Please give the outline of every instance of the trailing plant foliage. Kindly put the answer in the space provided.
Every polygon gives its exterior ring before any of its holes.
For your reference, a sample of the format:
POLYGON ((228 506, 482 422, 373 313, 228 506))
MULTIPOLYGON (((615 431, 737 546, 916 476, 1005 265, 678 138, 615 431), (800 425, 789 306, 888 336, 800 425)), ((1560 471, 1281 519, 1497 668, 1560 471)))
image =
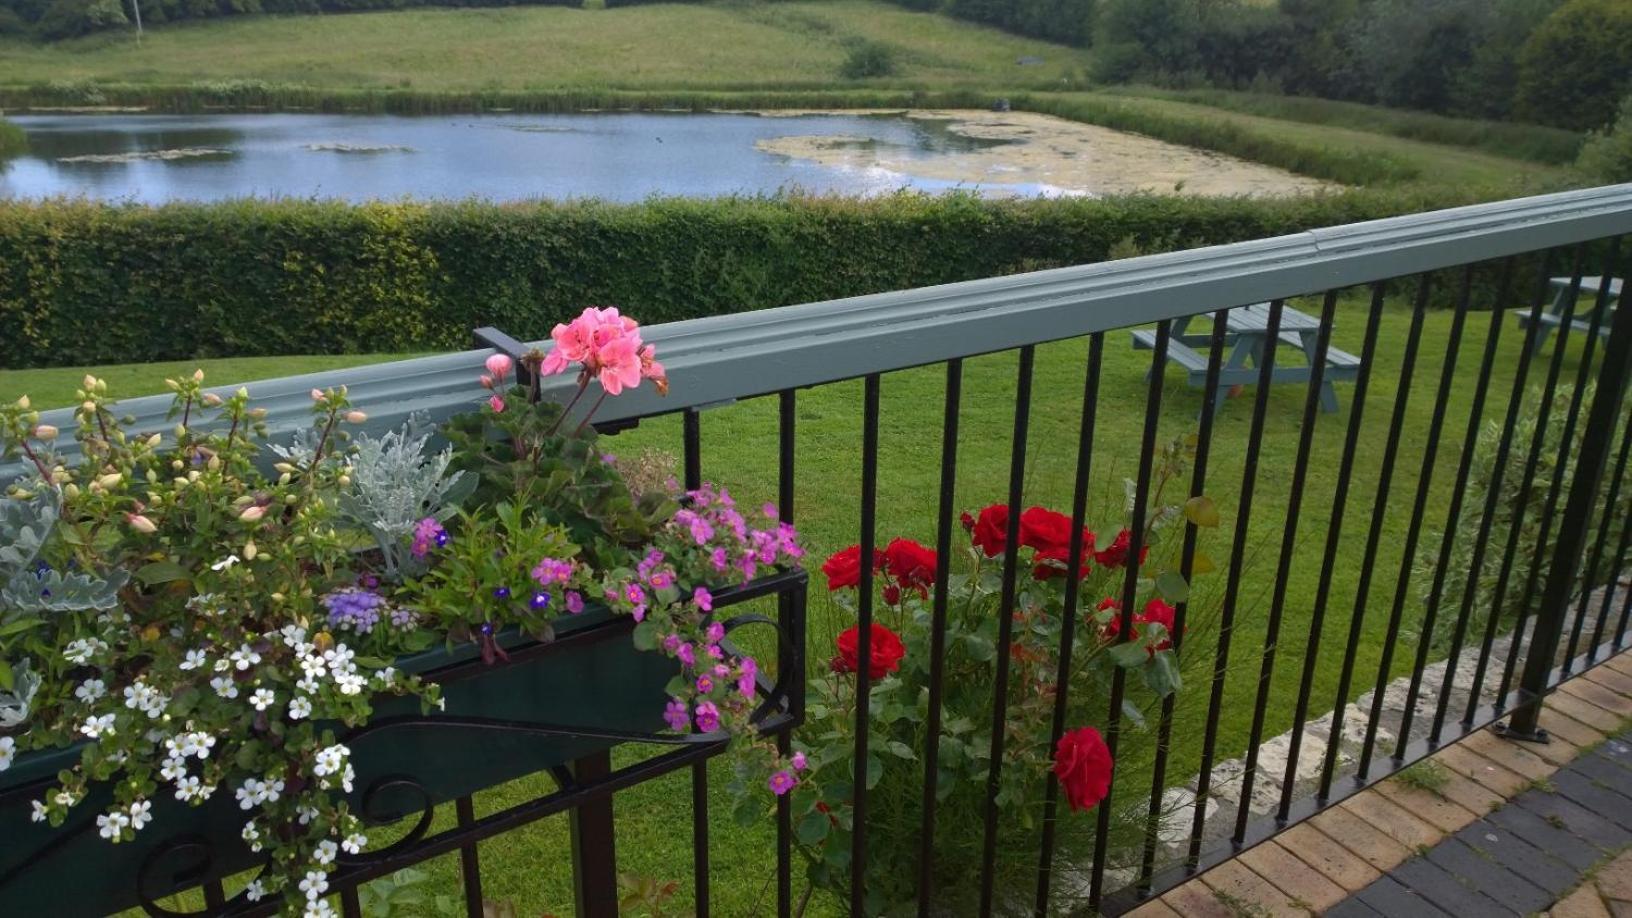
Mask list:
POLYGON ((1100 261, 1119 240, 1187 247, 1265 237, 1460 203, 1469 192, 1452 189, 1442 198, 1369 191, 1278 200, 1158 197, 1009 202, 905 194, 870 200, 800 198, 657 199, 634 206, 587 202, 502 206, 476 203, 342 203, 249 200, 214 205, 108 206, 79 201, 0 204, 0 349, 0 366, 16 367, 267 354, 374 352, 463 347, 471 327, 495 324, 527 338, 542 337, 581 302, 628 302, 654 321, 668 321, 1100 261))
MULTIPOLYGON (((1455 540, 1446 570, 1442 608, 1460 608, 1471 575, 1470 633, 1477 634, 1493 614, 1503 626, 1513 621, 1528 601, 1533 612, 1548 574, 1558 531, 1555 525, 1541 543, 1545 507, 1550 494, 1556 494, 1557 507, 1564 506, 1573 482, 1577 455, 1596 388, 1591 382, 1582 390, 1579 413, 1570 442, 1563 441, 1574 390, 1563 385, 1553 398, 1539 448, 1535 448, 1543 391, 1535 386, 1527 392, 1513 428, 1506 462, 1498 470, 1497 461, 1503 430, 1501 419, 1493 418, 1481 429, 1474 451, 1468 485, 1468 508, 1452 536, 1455 540), (1483 520, 1485 497, 1495 485, 1499 470, 1501 479, 1487 546, 1479 571, 1472 571, 1475 536, 1483 520), (1520 530, 1504 591, 1499 592, 1505 547, 1514 537, 1515 526, 1520 530), (1525 472, 1534 450, 1534 478, 1526 489, 1525 472), (1524 588, 1533 578, 1534 588, 1527 598, 1524 588)), ((1417 557, 1415 577, 1422 602, 1428 602, 1444 532, 1430 531, 1417 557)), ((1610 515, 1609 533, 1619 533, 1631 505, 1624 488, 1615 506, 1607 505, 1607 481, 1601 485, 1592 511, 1590 537, 1594 539, 1605 513, 1610 515)), ((1611 571, 1584 572, 1576 590, 1596 587, 1611 571)), ((1440 645, 1449 645, 1452 629, 1442 627, 1433 637, 1440 645)), ((1623 411, 1619 429, 1632 422, 1632 415, 1623 411)), ((1616 433, 1609 442, 1620 443, 1620 433, 1616 433)))

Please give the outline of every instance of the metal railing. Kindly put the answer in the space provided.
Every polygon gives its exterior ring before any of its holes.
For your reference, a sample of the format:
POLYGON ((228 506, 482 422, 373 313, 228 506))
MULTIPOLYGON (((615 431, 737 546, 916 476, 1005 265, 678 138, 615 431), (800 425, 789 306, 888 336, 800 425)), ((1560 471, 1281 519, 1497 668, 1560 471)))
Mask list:
MULTIPOLYGON (((1112 798, 1102 802, 1087 883, 1087 906, 1115 914, 1387 776, 1443 745, 1511 716, 1504 732, 1519 739, 1543 739, 1541 701, 1557 682, 1624 646, 1632 593, 1617 586, 1632 536, 1624 499, 1631 437, 1621 419, 1632 352, 1632 309, 1610 309, 1608 280, 1632 271, 1632 186, 1613 186, 1444 211, 1192 251, 648 327, 674 384, 664 401, 645 391, 607 403, 597 425, 610 429, 678 410, 687 483, 700 481, 704 410, 760 397, 776 400, 777 493, 787 518, 795 517, 800 390, 860 379, 858 541, 866 558, 876 543, 881 397, 893 372, 934 365, 944 369, 936 548, 928 735, 940 735, 942 632, 948 599, 966 359, 1016 351, 1007 503, 1011 509, 997 640, 1007 645, 1016 596, 1018 510, 1024 505, 1038 347, 1058 341, 1085 340, 1072 509, 1074 532, 1083 527, 1102 405, 1107 332, 1155 324, 1151 366, 1161 368, 1176 349, 1173 320, 1208 315, 1201 405, 1216 403, 1231 307, 1268 302, 1268 327, 1251 404, 1217 629, 1211 647, 1184 640, 1187 603, 1178 604, 1173 640, 1179 656, 1205 662, 1205 715, 1194 774, 1174 775, 1176 699, 1164 698, 1150 734, 1131 734, 1122 712, 1126 685, 1117 669, 1102 723, 1109 747, 1147 740, 1154 747, 1148 790, 1113 783, 1113 798, 1149 793, 1145 837, 1129 874, 1113 876, 1107 860, 1112 798), (1292 299, 1309 297, 1318 315, 1316 350, 1304 388, 1261 646, 1236 646, 1248 609, 1249 551, 1271 400, 1281 327, 1292 299), (1309 474, 1336 314, 1351 290, 1365 319, 1353 388, 1347 389, 1334 491, 1311 495, 1309 474), (1214 816, 1200 804, 1172 857, 1158 844, 1169 789, 1190 782, 1205 805, 1223 756, 1243 754, 1235 811, 1214 816), (1321 566, 1305 633, 1285 633, 1293 558, 1309 502, 1330 500, 1331 516, 1319 532, 1321 566), (1271 688, 1283 644, 1303 645, 1285 766, 1269 774, 1260 759, 1272 721, 1271 688), (1351 773, 1341 743, 1355 691, 1371 680, 1358 666, 1367 629, 1376 627, 1372 579, 1392 577, 1382 647, 1351 773), (1244 650, 1256 665, 1251 726, 1244 736, 1224 735, 1227 678, 1244 650), (1407 633, 1417 638, 1392 749, 1381 735, 1396 646, 1407 633), (1310 712, 1330 714, 1317 782, 1299 781, 1310 712), (1502 544, 1490 544, 1505 488, 1517 480, 1520 493, 1540 495, 1539 515, 1519 505, 1502 544), (1549 277, 1566 276, 1551 355, 1530 346, 1547 316, 1549 277), (1426 598, 1412 603, 1413 566, 1444 521, 1426 598), (1510 631, 1496 612, 1477 620, 1484 575, 1494 574, 1493 601, 1519 609, 1510 631), (1382 354, 1380 329, 1392 309, 1406 312, 1403 351, 1382 354), (1356 589, 1339 591, 1334 572, 1364 531, 1356 589), (1474 473, 1482 432, 1501 417, 1489 472, 1474 473), (1447 663, 1433 698, 1427 676, 1448 632, 1447 663), (1256 783, 1276 786, 1272 812, 1254 813, 1256 783), (1425 352, 1443 347, 1437 377, 1416 372, 1425 352), (1399 539, 1399 571, 1382 568, 1383 542, 1399 539), (1453 574, 1453 545, 1471 550, 1470 574, 1453 574), (1430 398, 1426 429, 1414 425, 1408 403, 1430 398), (1577 304, 1583 278, 1602 278, 1596 298, 1577 304), (1456 663, 1475 652, 1473 678, 1459 687, 1456 663), (1342 656, 1321 653, 1346 619, 1342 656), (1572 330, 1577 310, 1592 309, 1587 333, 1572 330), (1562 447, 1548 439, 1562 405, 1562 447), (1378 450, 1374 437, 1379 411, 1389 418, 1378 450), (1521 436, 1537 388, 1533 434, 1521 436), (1402 505, 1395 484, 1417 473, 1402 505), (1519 327, 1525 344, 1515 357, 1508 349, 1519 327), (1462 347, 1484 324, 1483 347, 1462 347), (1449 410, 1466 393, 1467 413, 1449 410), (1455 467, 1448 489, 1440 465, 1455 467)), ((470 382, 491 350, 487 349, 257 383, 274 434, 306 423, 310 388, 346 384, 377 430, 396 426, 416 411, 438 420, 470 406, 470 382)), ((868 672, 857 673, 856 781, 849 892, 851 913, 863 914, 868 853, 868 672)), ((1175 397, 1159 368, 1146 391, 1133 487, 1130 557, 1139 557, 1164 406, 1175 397)), ((933 914, 936 842, 947 820, 936 812, 937 743, 924 747, 918 913, 933 914)), ((1005 731, 993 729, 978 913, 1016 910, 996 897, 993 868, 1005 731)), ((1057 787, 1050 778, 1038 836, 1034 913, 1049 914, 1061 865, 1056 863, 1057 787)), ((707 763, 692 765, 697 912, 709 912, 707 763)), ((1219 428, 1212 411, 1200 412, 1188 489, 1207 491, 1219 428)), ((794 911, 787 798, 778 805, 777 913, 794 911)), ((871 572, 864 564, 857 613, 864 647, 874 614, 871 572)), ((127 402, 140 425, 163 430, 163 398, 127 402)), ((1188 579, 1196 562, 1198 530, 1192 522, 1185 529, 1180 568, 1188 579)), ((1055 741, 1065 727, 1063 679, 1051 729, 1055 741)), ((518 352, 528 347, 487 329, 482 340, 518 352)), ((1078 611, 1074 576, 1067 576, 1066 622, 1078 611)), ((1124 594, 1131 608, 1139 566, 1130 564, 1124 594)), ((996 682, 1006 687, 1008 654, 998 653, 996 682)), ((1066 673, 1072 638, 1067 626, 1060 647, 1066 673)), ((1006 693, 998 691, 994 721, 1002 723, 1006 693)))

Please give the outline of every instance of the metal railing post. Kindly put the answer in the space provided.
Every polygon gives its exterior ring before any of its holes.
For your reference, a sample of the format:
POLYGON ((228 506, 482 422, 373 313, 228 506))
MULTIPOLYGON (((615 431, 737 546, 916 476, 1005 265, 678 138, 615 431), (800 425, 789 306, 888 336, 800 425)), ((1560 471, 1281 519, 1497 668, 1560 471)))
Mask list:
MULTIPOLYGON (((1498 733, 1510 739, 1533 742, 1548 742, 1548 733, 1539 726, 1540 710, 1565 624, 1578 569, 1584 555, 1591 516, 1617 424, 1621 399, 1632 365, 1632 305, 1620 304, 1617 308, 1586 427, 1577 457, 1575 471, 1532 633, 1528 654, 1519 685, 1520 701, 1507 724, 1495 727, 1498 733)), ((1571 444, 1565 443, 1560 448, 1567 452, 1571 444)))
MULTIPOLYGON (((615 833, 612 798, 607 796, 579 806, 571 811, 570 829, 574 887, 575 913, 580 918, 618 918, 618 893, 614 839, 615 833)), ((583 784, 606 777, 612 771, 610 753, 602 750, 575 761, 572 770, 577 783, 583 784)))

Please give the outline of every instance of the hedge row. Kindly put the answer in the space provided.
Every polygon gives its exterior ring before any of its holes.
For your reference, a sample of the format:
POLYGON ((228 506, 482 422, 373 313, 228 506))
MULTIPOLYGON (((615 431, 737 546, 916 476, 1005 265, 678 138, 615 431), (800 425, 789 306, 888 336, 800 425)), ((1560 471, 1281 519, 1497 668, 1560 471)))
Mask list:
POLYGON ((0 204, 0 367, 134 362, 195 357, 445 349, 466 346, 471 328, 492 324, 524 338, 544 336, 556 322, 588 304, 616 304, 652 323, 1105 260, 1110 252, 1153 251, 1257 238, 1455 203, 1363 191, 1279 200, 1156 197, 994 202, 966 196, 897 195, 879 199, 797 198, 654 199, 642 204, 538 203, 521 205, 256 201, 155 207, 64 201, 0 204))

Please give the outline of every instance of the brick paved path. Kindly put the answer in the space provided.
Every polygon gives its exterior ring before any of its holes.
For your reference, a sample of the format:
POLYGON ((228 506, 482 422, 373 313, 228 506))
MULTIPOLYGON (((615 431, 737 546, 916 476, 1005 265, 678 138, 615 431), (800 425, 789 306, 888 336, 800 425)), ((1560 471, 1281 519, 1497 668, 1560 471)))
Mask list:
POLYGON ((1381 782, 1131 912, 1142 918, 1235 918, 1332 914, 1349 918, 1531 915, 1632 917, 1632 854, 1616 857, 1632 844, 1632 654, 1630 650, 1567 682, 1547 698, 1542 723, 1554 737, 1548 745, 1512 743, 1484 730, 1435 753, 1440 778, 1431 791, 1398 776, 1381 782))

